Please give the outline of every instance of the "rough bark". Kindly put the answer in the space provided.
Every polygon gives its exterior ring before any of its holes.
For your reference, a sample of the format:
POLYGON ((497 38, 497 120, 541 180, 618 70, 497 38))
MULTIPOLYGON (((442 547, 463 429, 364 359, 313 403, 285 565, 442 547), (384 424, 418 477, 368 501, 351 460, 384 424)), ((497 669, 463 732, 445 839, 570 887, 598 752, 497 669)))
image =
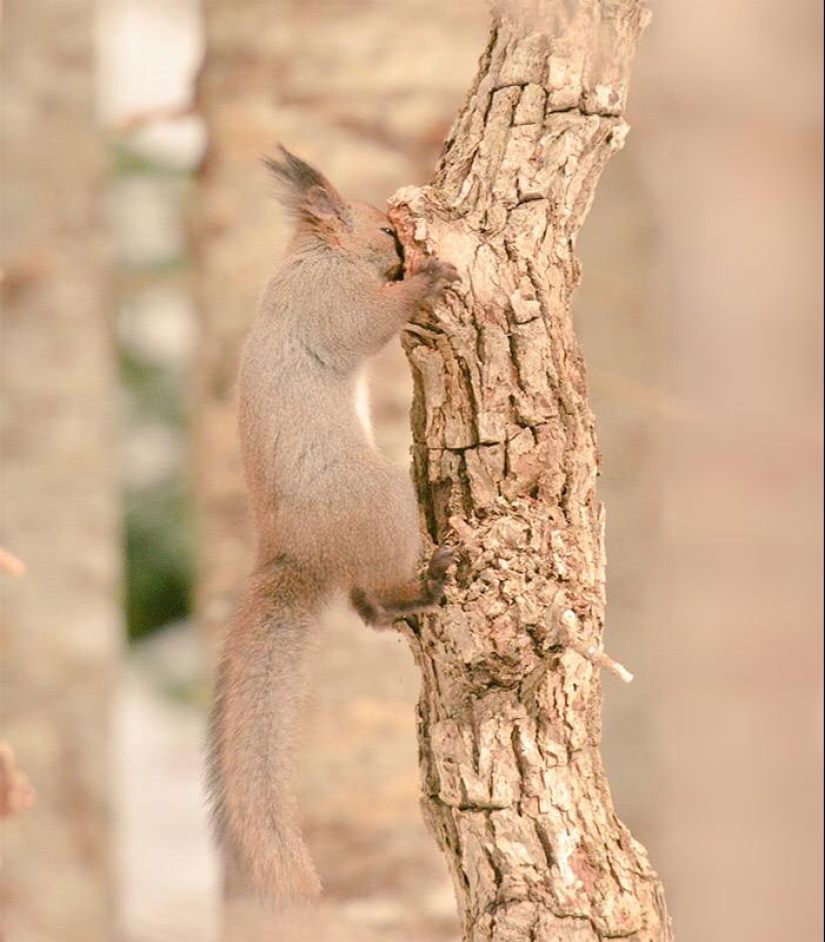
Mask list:
POLYGON ((574 4, 499 4, 475 85, 452 130, 432 186, 397 193, 394 211, 412 255, 429 250, 458 266, 464 282, 408 339, 407 349, 417 385, 413 418, 415 474, 429 532, 436 543, 450 537, 459 551, 459 565, 444 608, 411 626, 410 639, 424 679, 419 711, 425 812, 452 870, 467 942, 595 942, 614 937, 661 942, 672 938, 662 888, 643 850, 615 815, 599 755, 601 686, 598 668, 571 648, 565 613, 574 611, 579 643, 601 647, 605 613, 603 511, 595 496, 598 456, 583 362, 571 323, 570 299, 580 277, 574 245, 607 159, 622 146, 628 128, 623 119, 630 65, 647 14, 640 0, 581 0, 574 4))
POLYGON ((101 144, 94 124, 93 0, 12 0, 3 5, 2 210, 3 316, 0 367, 3 388, 1 544, 25 561, 27 573, 16 580, 0 571, 2 599, 2 732, 37 792, 37 805, 5 821, 1 862, 3 934, 20 942, 106 942, 115 937, 110 846, 110 761, 112 690, 121 637, 119 515, 111 418, 116 396, 113 340, 109 323, 101 219, 101 144))

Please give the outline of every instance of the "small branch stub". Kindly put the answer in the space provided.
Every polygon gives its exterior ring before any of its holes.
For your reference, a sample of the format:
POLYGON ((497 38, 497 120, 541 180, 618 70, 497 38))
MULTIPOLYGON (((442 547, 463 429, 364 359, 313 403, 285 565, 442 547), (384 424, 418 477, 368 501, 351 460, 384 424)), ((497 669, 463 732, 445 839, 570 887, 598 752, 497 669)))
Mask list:
POLYGON ((13 750, 8 742, 0 741, 0 819, 33 807, 36 801, 35 791, 28 778, 18 767, 13 750))
POLYGON ((562 614, 562 628, 561 639, 562 643, 596 666, 607 670, 626 684, 632 683, 635 675, 620 663, 612 658, 602 649, 594 645, 582 641, 578 634, 579 622, 576 613, 569 609, 562 614))
POLYGON ((0 546, 0 571, 3 571, 15 577, 20 577, 24 575, 26 571, 26 566, 22 561, 11 552, 0 546))

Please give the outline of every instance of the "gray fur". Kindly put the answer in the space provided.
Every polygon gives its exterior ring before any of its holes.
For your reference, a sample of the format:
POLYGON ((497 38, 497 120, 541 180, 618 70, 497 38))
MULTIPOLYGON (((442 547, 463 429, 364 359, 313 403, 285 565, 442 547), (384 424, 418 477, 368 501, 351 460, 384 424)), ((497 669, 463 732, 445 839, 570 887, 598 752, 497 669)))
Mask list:
POLYGON ((298 719, 312 629, 324 600, 338 587, 350 591, 364 616, 379 622, 438 600, 448 560, 443 555, 420 587, 416 580, 419 543, 417 503, 409 475, 393 466, 369 441, 355 410, 355 385, 366 360, 390 340, 422 304, 434 302, 457 277, 452 266, 430 259, 407 279, 397 282, 400 262, 386 216, 369 205, 346 203, 319 172, 282 148, 282 159, 268 164, 286 191, 283 197, 297 223, 288 253, 268 282, 246 344, 240 372, 239 430, 250 501, 257 533, 257 561, 237 617, 225 640, 210 726, 210 794, 217 837, 244 868, 260 894, 281 900, 315 896, 321 886, 299 831, 290 786, 293 732, 298 719))
POLYGON ((297 220, 312 222, 325 213, 336 216, 348 227, 352 225, 348 206, 335 189, 319 171, 279 145, 280 159, 265 155, 263 162, 275 181, 279 199, 290 214, 297 220))

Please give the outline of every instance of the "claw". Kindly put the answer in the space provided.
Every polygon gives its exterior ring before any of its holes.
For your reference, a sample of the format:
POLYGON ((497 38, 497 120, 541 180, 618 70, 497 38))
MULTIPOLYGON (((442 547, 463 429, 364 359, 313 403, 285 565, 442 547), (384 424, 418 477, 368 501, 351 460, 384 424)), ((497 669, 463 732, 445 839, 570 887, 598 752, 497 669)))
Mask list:
POLYGON ((455 555, 450 547, 446 544, 443 544, 435 550, 430 560, 428 567, 428 578, 435 580, 443 580, 449 568, 455 560, 455 555))

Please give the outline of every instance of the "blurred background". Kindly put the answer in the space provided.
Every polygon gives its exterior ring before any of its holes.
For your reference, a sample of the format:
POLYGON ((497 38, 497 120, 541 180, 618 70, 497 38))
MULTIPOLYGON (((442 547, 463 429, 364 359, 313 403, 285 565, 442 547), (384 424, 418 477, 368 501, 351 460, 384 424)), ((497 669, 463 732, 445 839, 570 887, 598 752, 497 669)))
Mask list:
MULTIPOLYGON (((234 437, 235 358, 261 283, 285 246, 287 233, 258 159, 279 140, 321 166, 346 194, 380 203, 400 185, 426 182, 485 42, 488 19, 482 0, 279 0, 6 0, 2 8, 2 515, 0 543, 28 566, 19 579, 2 572, 1 740, 8 741, 38 794, 37 805, 3 821, 2 916, 6 942, 219 942, 221 881, 205 822, 201 754, 212 657, 249 563, 248 523, 234 437)), ((654 20, 639 49, 628 116, 633 129, 626 148, 607 169, 579 245, 585 277, 575 303, 602 445, 609 560, 608 650, 638 675, 628 689, 606 680, 604 751, 617 807, 664 877, 679 942, 814 942, 822 937, 822 8, 818 0, 653 0, 654 20)), ((400 638, 371 632, 343 608, 328 615, 316 664, 300 762, 306 829, 328 891, 306 937, 319 942, 457 942, 459 936, 447 873, 418 815, 415 727, 416 669, 400 638)), ((395 343, 373 366, 374 409, 380 441, 401 462, 408 460, 410 379, 395 343)))

